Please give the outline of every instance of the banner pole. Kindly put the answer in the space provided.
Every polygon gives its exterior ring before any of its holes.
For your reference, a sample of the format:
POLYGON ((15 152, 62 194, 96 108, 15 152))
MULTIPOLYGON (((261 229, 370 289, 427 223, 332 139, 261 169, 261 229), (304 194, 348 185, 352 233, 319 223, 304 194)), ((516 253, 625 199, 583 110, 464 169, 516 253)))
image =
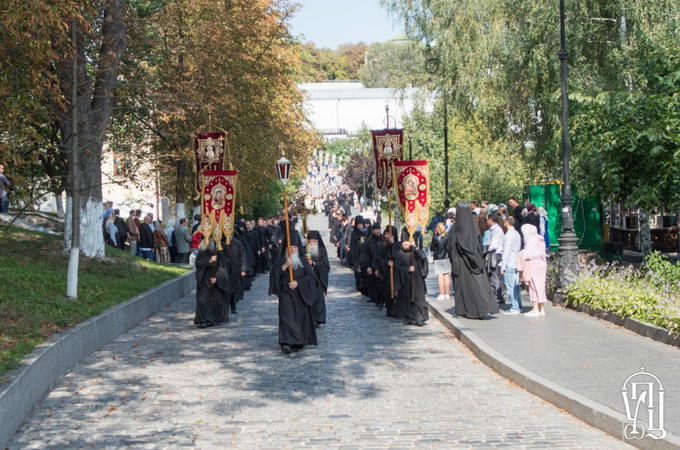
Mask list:
MULTIPOLYGON (((288 206, 287 195, 285 189, 285 184, 283 187, 284 209, 284 213, 286 225, 286 229, 287 247, 288 257, 292 256, 290 245, 291 240, 290 235, 290 226, 289 221, 288 206)), ((289 265, 289 277, 291 284, 294 280, 293 273, 293 269, 292 265, 289 265)))
MULTIPOLYGON (((387 189, 388 205, 388 223, 390 231, 392 231, 391 198, 390 191, 391 190, 387 189)), ((394 298, 394 270, 393 266, 390 266, 390 291, 391 297, 389 298, 394 298)), ((392 256, 392 252, 393 248, 390 246, 388 258, 389 260, 392 256)), ((393 236, 393 239, 396 239, 396 236, 393 236)))

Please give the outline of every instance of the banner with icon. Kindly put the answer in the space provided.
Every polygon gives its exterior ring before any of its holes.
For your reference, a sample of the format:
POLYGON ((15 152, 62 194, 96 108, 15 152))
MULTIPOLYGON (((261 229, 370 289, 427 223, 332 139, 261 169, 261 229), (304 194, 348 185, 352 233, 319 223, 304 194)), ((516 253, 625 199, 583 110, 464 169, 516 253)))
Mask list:
POLYGON ((416 161, 394 161, 394 177, 397 188, 397 195, 403 220, 408 232, 412 236, 417 231, 418 225, 424 230, 427 228, 429 216, 429 168, 427 160, 418 160, 416 161))
POLYGON ((393 175, 392 166, 393 162, 402 159, 403 151, 403 129, 386 129, 384 130, 371 130, 376 167, 376 185, 378 189, 391 189, 393 186, 393 175))
POLYGON ((224 163, 226 155, 227 145, 226 132, 215 132, 213 133, 206 133, 193 135, 194 141, 194 153, 196 164, 196 190, 200 193, 202 188, 201 181, 201 175, 206 171, 218 171, 224 169, 224 163))
POLYGON ((223 237, 226 237, 227 243, 230 243, 234 228, 234 221, 235 217, 234 210, 238 172, 235 170, 221 170, 219 171, 204 171, 201 176, 202 184, 201 231, 206 243, 212 236, 216 243, 220 243, 223 237))

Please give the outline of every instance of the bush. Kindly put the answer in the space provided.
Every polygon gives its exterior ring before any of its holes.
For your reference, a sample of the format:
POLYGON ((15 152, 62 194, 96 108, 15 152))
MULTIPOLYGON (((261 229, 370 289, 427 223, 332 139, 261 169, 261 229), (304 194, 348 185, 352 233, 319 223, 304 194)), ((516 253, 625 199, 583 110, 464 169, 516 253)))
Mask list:
POLYGON ((660 255, 656 253, 649 256, 640 271, 630 266, 619 266, 615 264, 598 265, 594 262, 580 268, 580 273, 569 283, 566 303, 576 306, 587 303, 596 308, 617 313, 621 316, 635 319, 662 327, 674 334, 680 334, 680 285, 677 281, 680 274, 680 264, 673 265, 660 255))

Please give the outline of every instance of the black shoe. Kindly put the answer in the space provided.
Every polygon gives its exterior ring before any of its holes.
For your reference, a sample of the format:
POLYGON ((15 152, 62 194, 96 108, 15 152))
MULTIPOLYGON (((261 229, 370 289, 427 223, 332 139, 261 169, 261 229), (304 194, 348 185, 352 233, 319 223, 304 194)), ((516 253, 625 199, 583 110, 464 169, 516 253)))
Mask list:
POLYGON ((281 351, 285 354, 290 354, 292 351, 290 346, 285 344, 281 345, 281 351))
POLYGON ((211 327, 215 325, 215 323, 211 322, 207 322, 206 325, 206 327, 211 327))
POLYGON ((206 328, 206 324, 204 323, 201 323, 197 324, 197 326, 199 329, 203 329, 206 328))
POLYGON ((291 350, 295 353, 303 351, 304 347, 305 346, 293 346, 291 350))
POLYGON ((231 308, 231 313, 233 314, 237 314, 237 312, 236 308, 231 308))

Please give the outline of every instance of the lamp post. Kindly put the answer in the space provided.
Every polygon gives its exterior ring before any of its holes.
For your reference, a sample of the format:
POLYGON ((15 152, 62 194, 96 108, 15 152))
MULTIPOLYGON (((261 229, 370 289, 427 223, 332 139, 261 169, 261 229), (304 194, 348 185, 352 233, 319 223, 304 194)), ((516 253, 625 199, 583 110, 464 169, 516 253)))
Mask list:
MULTIPOLYGON (((283 186, 284 211, 286 235, 287 247, 287 252, 289 257, 292 255, 290 245, 291 240, 290 235, 290 228, 288 210, 287 193, 286 195, 285 186, 290 176, 291 162, 284 157, 281 157, 276 164, 278 176, 283 186)), ((289 265, 289 280, 292 284, 293 280, 294 282, 292 265, 289 265)))
POLYGON ((444 125, 443 129, 444 133, 444 154, 445 176, 445 192, 444 207, 447 212, 450 206, 449 195, 449 168, 448 145, 448 122, 447 99, 447 95, 445 90, 443 98, 444 102, 444 125))
POLYGON ((569 167, 569 156, 570 152, 569 143, 568 116, 567 66, 567 58, 565 26, 565 9, 564 0, 560 0, 560 39, 561 47, 558 55, 561 62, 561 89, 562 111, 562 152, 563 174, 563 188, 561 198, 562 214, 562 231, 558 241, 560 245, 558 258, 559 280, 559 289, 556 296, 556 300, 561 303, 565 300, 565 289, 568 275, 576 272, 578 268, 578 239, 573 230, 572 205, 573 199, 571 189, 569 167))

